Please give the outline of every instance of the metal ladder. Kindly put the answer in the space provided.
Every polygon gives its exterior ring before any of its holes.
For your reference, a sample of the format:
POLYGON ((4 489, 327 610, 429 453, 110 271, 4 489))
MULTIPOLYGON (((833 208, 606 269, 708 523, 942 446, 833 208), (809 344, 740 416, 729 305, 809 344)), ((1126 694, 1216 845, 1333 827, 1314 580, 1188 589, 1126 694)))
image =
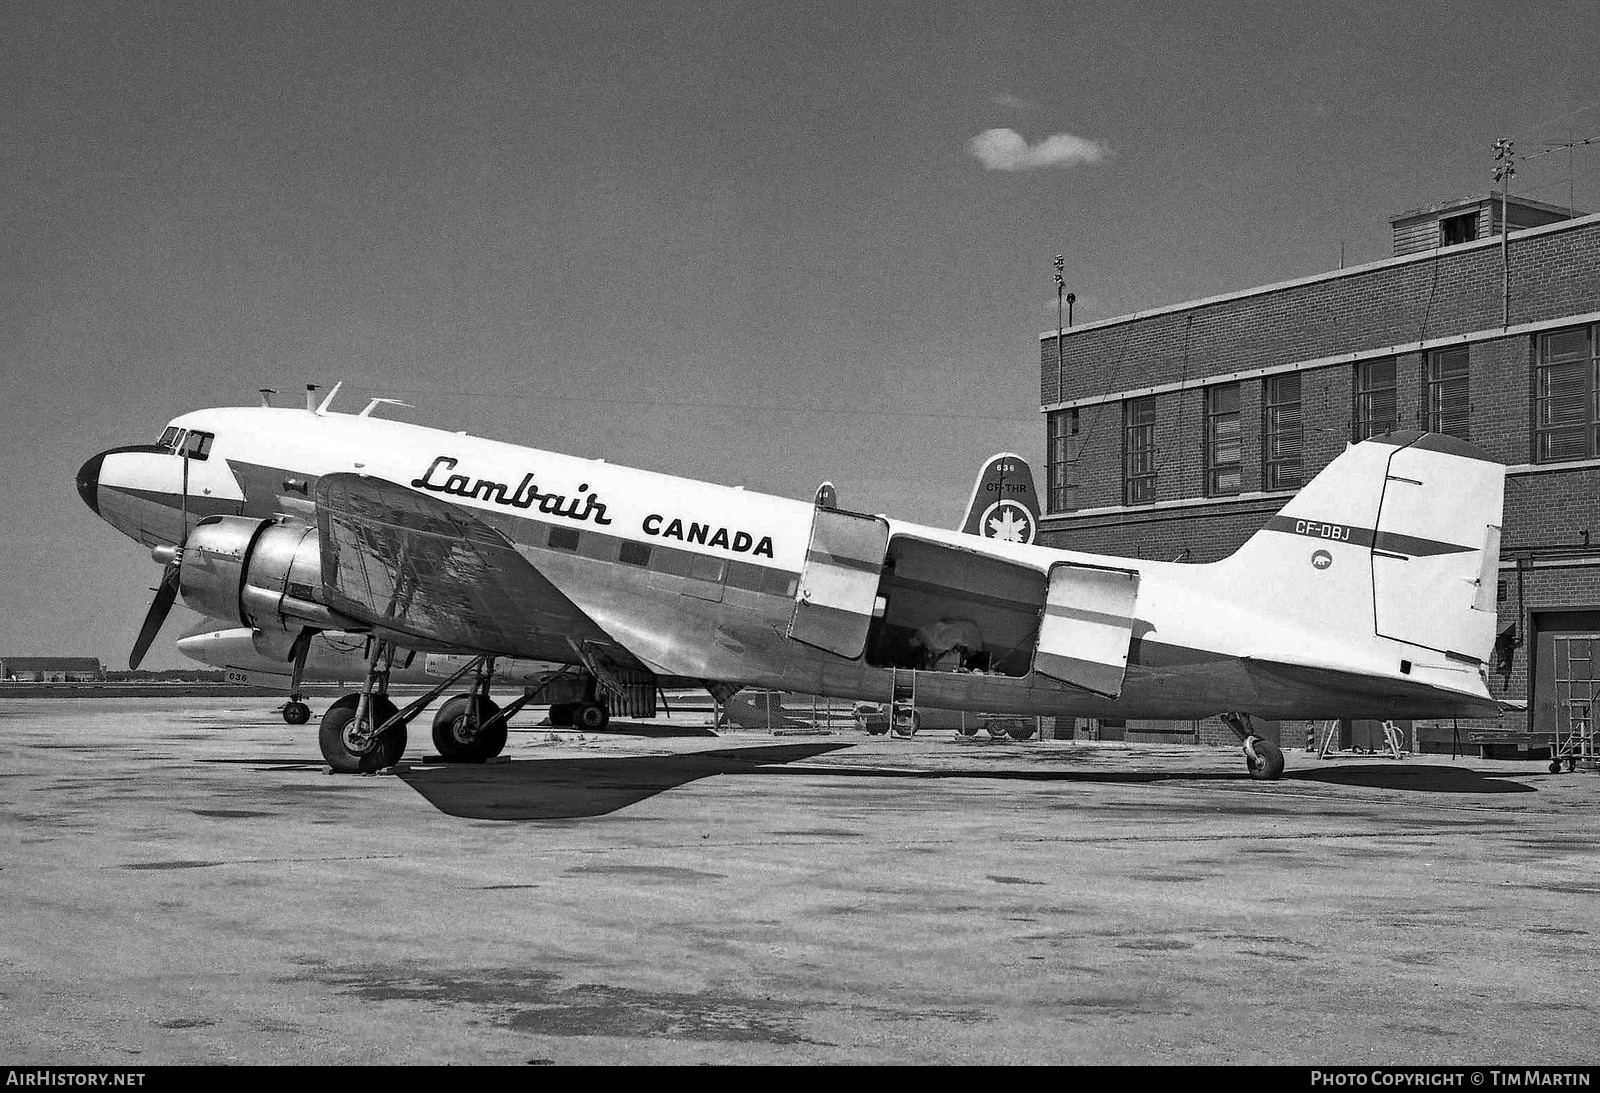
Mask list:
POLYGON ((894 669, 890 707, 890 729, 896 736, 909 737, 916 732, 919 720, 915 707, 915 693, 916 671, 907 669, 894 669))

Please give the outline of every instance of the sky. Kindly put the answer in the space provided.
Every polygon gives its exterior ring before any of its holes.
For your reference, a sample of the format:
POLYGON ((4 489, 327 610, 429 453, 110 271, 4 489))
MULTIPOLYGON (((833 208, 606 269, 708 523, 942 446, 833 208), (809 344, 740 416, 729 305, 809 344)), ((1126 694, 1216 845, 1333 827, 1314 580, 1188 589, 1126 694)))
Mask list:
MULTIPOLYGON (((110 446, 154 441, 167 419, 200 406, 254 404, 264 386, 297 405, 306 383, 344 384, 335 410, 387 395, 414 405, 390 413, 418 423, 806 499, 831 479, 844 507, 955 525, 981 462, 997 450, 1044 461, 1037 337, 1057 324, 1052 261, 1060 253, 1080 323, 1388 257, 1392 213, 1490 189, 1491 142, 1513 138, 1523 156, 1514 193, 1600 212, 1600 142, 1567 153, 1550 145, 1600 136, 1600 7, 1587 0, 1489 2, 1098 2, 470 3, 0 2, 0 655, 90 655, 123 667, 160 568, 80 503, 73 478, 83 460, 110 446)), ((145 667, 188 666, 170 645, 186 621, 177 610, 145 667)))

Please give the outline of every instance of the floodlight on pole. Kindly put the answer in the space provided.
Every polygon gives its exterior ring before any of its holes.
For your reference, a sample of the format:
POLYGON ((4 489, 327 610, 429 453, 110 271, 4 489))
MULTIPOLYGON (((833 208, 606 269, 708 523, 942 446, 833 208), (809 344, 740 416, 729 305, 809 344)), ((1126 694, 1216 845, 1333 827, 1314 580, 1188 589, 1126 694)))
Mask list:
POLYGON ((1494 180, 1501 185, 1501 238, 1503 301, 1503 327, 1509 327, 1509 261, 1508 240, 1509 230, 1508 197, 1510 180, 1516 174, 1514 141, 1502 138, 1493 143, 1495 165, 1492 172, 1494 180))

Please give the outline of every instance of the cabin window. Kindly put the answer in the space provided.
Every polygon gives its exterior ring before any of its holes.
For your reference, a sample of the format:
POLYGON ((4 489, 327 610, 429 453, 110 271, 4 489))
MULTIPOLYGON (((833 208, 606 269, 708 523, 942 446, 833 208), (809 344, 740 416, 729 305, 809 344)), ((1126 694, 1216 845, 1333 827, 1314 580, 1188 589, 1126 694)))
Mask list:
POLYGON ((651 558, 651 545, 628 540, 623 540, 620 545, 618 560, 625 564, 640 566, 648 566, 651 558))
POLYGON ((1356 372, 1354 440, 1359 441, 1393 431, 1398 423, 1397 382, 1396 362, 1393 358, 1358 363, 1356 372))
POLYGON ((715 582, 721 582, 724 577, 726 563, 722 559, 706 555, 695 554, 692 559, 689 577, 696 579, 715 582))
POLYGON ((1264 383, 1263 423, 1264 427, 1263 462, 1263 488, 1269 490, 1297 489, 1302 483, 1302 463, 1303 441, 1301 404, 1302 377, 1298 371, 1267 377, 1264 383))
POLYGON ((740 562, 730 562, 728 566, 727 581, 729 587, 759 592, 763 590, 766 582, 766 570, 762 567, 740 562))
POLYGON ((1153 397, 1124 401, 1124 503, 1129 504, 1151 503, 1155 500, 1156 488, 1155 439, 1156 401, 1153 397))
POLYGON ((1242 487, 1242 446, 1241 439, 1240 386, 1237 382, 1207 388, 1205 392, 1205 425, 1204 436, 1206 475, 1206 492, 1208 496, 1224 496, 1239 493, 1242 487))
POLYGON ((580 532, 574 529, 559 526, 550 528, 548 544, 551 548, 560 550, 576 552, 581 539, 580 532))
POLYGON ((1593 326, 1544 334, 1539 340, 1535 395, 1535 461, 1543 463, 1592 457, 1596 454, 1596 369, 1599 362, 1593 326))
POLYGON ((1427 430, 1470 440, 1469 413, 1469 353, 1466 345, 1431 352, 1428 357, 1427 390, 1427 430))

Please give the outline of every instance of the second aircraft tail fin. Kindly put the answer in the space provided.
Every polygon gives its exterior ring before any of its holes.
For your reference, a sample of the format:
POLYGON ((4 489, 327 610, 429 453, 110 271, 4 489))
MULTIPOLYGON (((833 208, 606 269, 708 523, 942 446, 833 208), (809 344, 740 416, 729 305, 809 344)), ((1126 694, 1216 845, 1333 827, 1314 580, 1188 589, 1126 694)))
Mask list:
POLYGON ((1026 459, 1013 453, 999 453, 989 458, 977 477, 967 512, 959 531, 970 534, 1027 543, 1036 541, 1041 511, 1030 465, 1026 459))

